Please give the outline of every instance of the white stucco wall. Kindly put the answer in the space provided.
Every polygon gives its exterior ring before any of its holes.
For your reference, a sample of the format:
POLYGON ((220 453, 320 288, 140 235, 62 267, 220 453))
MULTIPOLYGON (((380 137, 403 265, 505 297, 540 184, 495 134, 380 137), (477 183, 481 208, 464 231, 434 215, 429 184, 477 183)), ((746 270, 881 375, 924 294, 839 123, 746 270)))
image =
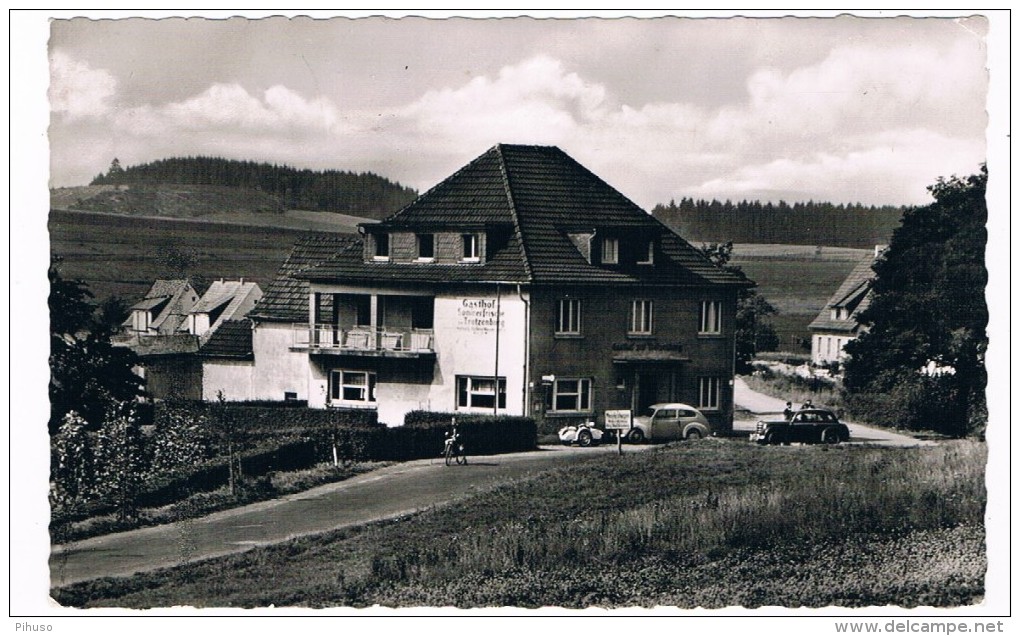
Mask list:
MULTIPOLYGON (((433 343, 436 358, 406 359, 317 355, 306 366, 308 404, 313 407, 324 408, 328 402, 330 370, 377 372, 375 403, 371 405, 340 403, 334 405, 344 407, 371 407, 377 410, 380 421, 390 425, 401 425, 406 413, 416 409, 473 413, 493 413, 492 409, 457 409, 457 376, 492 378, 496 373, 497 298, 494 287, 490 294, 448 292, 437 295, 434 300, 433 343)), ((501 414, 520 415, 524 413, 524 399, 526 347, 526 306, 514 290, 504 289, 499 299, 499 348, 498 375, 506 380, 506 408, 498 410, 501 414)))
MULTIPOLYGON (((525 304, 511 289, 504 289, 499 300, 499 337, 498 372, 496 350, 496 295, 452 294, 437 296, 435 303, 435 346, 437 357, 435 376, 429 392, 429 401, 433 411, 457 411, 456 376, 492 377, 497 374, 506 378, 506 409, 499 412, 514 415, 522 415, 524 411, 524 397, 527 321, 525 304)), ((486 409, 474 412, 492 412, 486 409)))
POLYGON ((221 390, 226 401, 245 401, 253 399, 252 391, 254 363, 247 361, 204 361, 202 367, 202 399, 208 401, 214 401, 218 399, 218 394, 221 390))
POLYGON ((252 399, 263 400, 283 400, 287 392, 296 393, 299 400, 309 399, 309 364, 307 351, 292 351, 291 347, 294 342, 294 333, 290 323, 257 323, 253 333, 253 349, 255 360, 252 378, 252 399))
POLYGON ((812 336, 812 362, 816 364, 825 364, 842 360, 845 356, 843 349, 847 343, 854 339, 851 337, 827 334, 817 334, 812 336))

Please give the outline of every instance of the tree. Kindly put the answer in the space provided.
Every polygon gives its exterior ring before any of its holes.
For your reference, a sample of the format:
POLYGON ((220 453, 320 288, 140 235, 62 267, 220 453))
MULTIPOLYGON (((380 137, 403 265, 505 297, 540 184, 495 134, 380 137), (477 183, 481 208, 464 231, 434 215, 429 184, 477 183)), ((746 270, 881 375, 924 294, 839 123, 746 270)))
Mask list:
POLYGON ((124 405, 132 403, 143 393, 142 380, 132 371, 138 361, 134 353, 126 347, 113 347, 111 338, 122 317, 123 304, 116 301, 104 303, 98 313, 91 302, 92 295, 85 283, 79 280, 65 280, 59 273, 60 258, 54 256, 49 271, 51 291, 49 299, 50 321, 50 375, 49 392, 51 407, 49 430, 51 435, 57 432, 65 415, 73 411, 79 414, 93 431, 107 419, 120 414, 124 405))
POLYGON ((942 432, 959 436, 983 430, 986 420, 984 353, 986 349, 988 312, 984 294, 988 274, 984 262, 987 238, 986 167, 968 178, 940 179, 928 189, 935 202, 906 211, 888 249, 874 265, 875 277, 871 305, 859 316, 866 332, 847 345, 845 387, 849 402, 880 421, 884 412, 896 413, 896 420, 886 417, 883 423, 909 428, 936 428, 942 432))
MULTIPOLYGON (((768 318, 779 313, 777 309, 755 290, 744 288, 738 292, 737 300, 735 334, 736 340, 736 369, 738 373, 747 373, 751 371, 750 363, 758 351, 773 350, 778 346, 779 340, 774 328, 768 318)), ((732 256, 733 242, 702 245, 701 250, 714 264, 730 272, 744 277, 741 267, 728 264, 732 256)))

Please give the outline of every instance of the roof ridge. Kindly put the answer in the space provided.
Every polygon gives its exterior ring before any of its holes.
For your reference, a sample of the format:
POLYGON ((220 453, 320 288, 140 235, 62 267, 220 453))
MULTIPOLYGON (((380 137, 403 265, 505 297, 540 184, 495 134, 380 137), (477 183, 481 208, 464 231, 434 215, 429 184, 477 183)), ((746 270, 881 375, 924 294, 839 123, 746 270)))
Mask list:
POLYGON ((504 144, 498 144, 494 147, 497 157, 501 175, 514 227, 514 231, 517 237, 526 274, 526 277, 529 282, 533 281, 533 277, 532 270, 520 224, 511 186, 510 185, 508 172, 502 150, 504 144))
POLYGON ((385 224, 392 221, 420 201, 441 188, 451 181, 476 164, 480 162, 490 153, 495 151, 499 155, 498 149, 500 144, 496 145, 487 150, 423 193, 391 215, 378 222, 378 224, 385 224))

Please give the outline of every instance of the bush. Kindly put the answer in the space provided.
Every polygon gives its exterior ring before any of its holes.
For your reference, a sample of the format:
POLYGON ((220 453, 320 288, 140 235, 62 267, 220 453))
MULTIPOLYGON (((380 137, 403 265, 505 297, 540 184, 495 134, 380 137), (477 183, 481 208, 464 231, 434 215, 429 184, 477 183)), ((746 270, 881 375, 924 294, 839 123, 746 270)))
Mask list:
POLYGON ((441 449, 445 434, 455 416, 459 431, 463 437, 469 453, 480 455, 527 451, 535 449, 537 442, 537 427, 534 418, 511 416, 467 415, 453 413, 413 411, 405 415, 404 430, 426 429, 439 436, 433 438, 433 445, 441 449))
POLYGON ((914 431, 932 431, 956 437, 966 436, 970 432, 968 428, 972 421, 980 421, 980 417, 975 418, 969 413, 960 413, 956 386, 949 376, 936 377, 919 375, 903 378, 886 393, 856 393, 848 404, 854 417, 877 425, 914 431))

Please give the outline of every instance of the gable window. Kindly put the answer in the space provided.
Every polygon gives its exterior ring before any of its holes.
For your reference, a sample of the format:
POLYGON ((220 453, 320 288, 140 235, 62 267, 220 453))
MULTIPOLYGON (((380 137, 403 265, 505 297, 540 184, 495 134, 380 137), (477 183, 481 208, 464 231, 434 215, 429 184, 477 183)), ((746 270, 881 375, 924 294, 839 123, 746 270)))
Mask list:
POLYGON ((611 238, 607 237, 602 239, 602 264, 618 264, 619 260, 619 240, 616 238, 611 238))
POLYGON ((417 256, 418 260, 429 261, 433 260, 435 255, 435 238, 433 234, 418 234, 416 238, 417 242, 417 256))
POLYGON ((715 410, 719 409, 720 381, 720 377, 699 377, 699 397, 698 408, 708 410, 715 410))
POLYGON ((653 305, 651 300, 635 300, 632 304, 632 313, 629 333, 633 335, 652 335, 652 319, 653 305))
POLYGON ((655 240, 648 240, 646 248, 645 253, 643 257, 637 261, 637 264, 642 265, 650 265, 654 264, 655 240))
POLYGON ((495 377, 481 377, 457 376, 457 409, 490 409, 497 408, 506 409, 506 379, 502 377, 498 378, 498 407, 496 407, 497 399, 497 382, 495 377))
POLYGON ((390 248, 389 235, 384 233, 374 235, 374 241, 375 245, 374 256, 375 260, 389 260, 390 254, 390 248))
POLYGON ((342 370, 332 370, 330 374, 330 402, 372 404, 376 402, 375 392, 376 386, 376 374, 370 372, 342 370))
POLYGON ((581 299, 574 299, 566 298, 559 301, 559 310, 556 331, 556 335, 581 335, 581 299))
POLYGON ((480 258, 479 236, 475 234, 462 234, 462 261, 469 262, 478 262, 480 258))
POLYGON ((722 305, 721 301, 715 300, 706 300, 701 303, 700 313, 699 330, 699 334, 721 334, 721 321, 722 305))
POLYGON ((551 395, 551 403, 548 409, 553 412, 591 412, 592 406, 591 379, 587 378, 568 379, 564 378, 554 380, 551 395))

